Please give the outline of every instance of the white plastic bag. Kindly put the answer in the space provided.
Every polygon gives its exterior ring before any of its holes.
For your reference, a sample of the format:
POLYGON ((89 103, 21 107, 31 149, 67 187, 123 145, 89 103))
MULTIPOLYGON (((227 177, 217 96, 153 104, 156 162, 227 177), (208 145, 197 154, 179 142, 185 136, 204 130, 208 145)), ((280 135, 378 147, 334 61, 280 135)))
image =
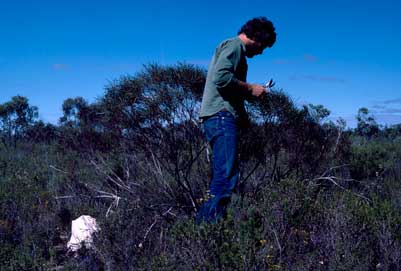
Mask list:
POLYGON ((86 248, 91 248, 93 244, 93 234, 101 229, 97 225, 96 219, 88 215, 83 215, 72 221, 71 232, 71 237, 67 245, 67 249, 70 251, 75 252, 79 250, 83 243, 86 248))

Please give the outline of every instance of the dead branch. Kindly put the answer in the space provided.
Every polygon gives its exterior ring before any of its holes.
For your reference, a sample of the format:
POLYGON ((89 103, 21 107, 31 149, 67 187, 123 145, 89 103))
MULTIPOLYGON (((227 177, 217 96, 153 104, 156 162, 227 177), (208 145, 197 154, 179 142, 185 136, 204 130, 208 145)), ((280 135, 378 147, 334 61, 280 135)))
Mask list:
POLYGON ((164 215, 169 214, 175 216, 176 216, 175 214, 171 213, 171 210, 174 208, 172 207, 171 207, 160 216, 156 216, 154 221, 153 222, 150 226, 145 233, 144 237, 142 242, 138 244, 138 248, 142 248, 143 246, 143 244, 146 240, 153 227, 155 226, 157 222, 159 222, 161 217, 166 216, 164 215))

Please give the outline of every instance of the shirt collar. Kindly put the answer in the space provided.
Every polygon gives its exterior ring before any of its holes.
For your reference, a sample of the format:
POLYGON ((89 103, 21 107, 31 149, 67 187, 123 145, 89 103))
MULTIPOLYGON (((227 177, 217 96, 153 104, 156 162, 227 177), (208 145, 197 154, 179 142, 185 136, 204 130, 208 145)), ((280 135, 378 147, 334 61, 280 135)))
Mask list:
POLYGON ((238 36, 236 37, 241 46, 243 52, 246 52, 246 48, 245 45, 239 37, 238 36))

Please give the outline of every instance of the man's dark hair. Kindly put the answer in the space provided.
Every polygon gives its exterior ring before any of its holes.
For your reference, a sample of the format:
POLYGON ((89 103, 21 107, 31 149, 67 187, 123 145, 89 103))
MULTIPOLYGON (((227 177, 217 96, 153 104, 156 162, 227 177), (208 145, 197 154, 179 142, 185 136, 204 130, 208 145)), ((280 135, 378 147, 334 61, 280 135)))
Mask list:
POLYGON ((276 40, 276 35, 275 28, 272 22, 265 17, 256 17, 246 22, 241 28, 238 33, 239 34, 244 33, 246 36, 254 41, 259 42, 263 45, 267 47, 272 47, 276 40))

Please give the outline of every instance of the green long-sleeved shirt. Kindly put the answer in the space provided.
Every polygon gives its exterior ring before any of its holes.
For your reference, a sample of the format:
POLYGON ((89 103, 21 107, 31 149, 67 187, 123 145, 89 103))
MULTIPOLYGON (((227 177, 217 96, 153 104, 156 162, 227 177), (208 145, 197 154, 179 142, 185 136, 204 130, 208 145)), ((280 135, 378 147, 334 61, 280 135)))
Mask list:
POLYGON ((239 38, 238 36, 221 42, 216 49, 209 66, 203 95, 200 113, 201 118, 210 116, 224 109, 230 111, 237 119, 245 114, 244 101, 249 94, 239 87, 238 80, 246 82, 247 70, 247 63, 245 55, 245 46, 239 38))

